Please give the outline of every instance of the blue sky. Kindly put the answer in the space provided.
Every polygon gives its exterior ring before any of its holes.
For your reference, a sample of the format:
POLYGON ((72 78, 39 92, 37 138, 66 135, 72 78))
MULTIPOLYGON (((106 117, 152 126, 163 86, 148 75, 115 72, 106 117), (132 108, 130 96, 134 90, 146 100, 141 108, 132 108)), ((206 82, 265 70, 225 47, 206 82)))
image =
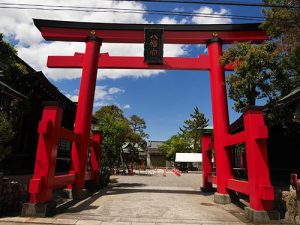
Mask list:
MULTIPOLYGON (((184 120, 188 119, 196 105, 212 123, 212 117, 209 75, 209 71, 167 71, 161 72, 131 71, 98 71, 97 90, 94 111, 105 104, 116 104, 123 109, 126 116, 135 114, 145 119, 147 124, 147 132, 150 136, 150 140, 164 140, 177 133, 184 120)), ((80 70, 63 70, 47 69, 45 65, 46 55, 72 55, 75 51, 79 52, 84 50, 84 45, 76 43, 45 43, 32 23, 31 17, 40 18, 70 20, 76 20, 76 15, 71 12, 56 12, 56 16, 49 12, 42 12, 34 10, 21 10, 17 12, 0 9, 0 17, 1 21, 0 32, 4 33, 6 39, 16 44, 20 56, 37 70, 42 70, 53 84, 62 92, 72 99, 76 101, 80 80, 80 70), (8 27, 7 22, 14 23, 15 29, 8 27), (22 22, 18 23, 19 17, 23 18, 22 22)), ((261 8, 255 7, 244 7, 180 4, 147 3, 137 4, 131 2, 121 6, 125 7, 161 10, 180 10, 192 12, 211 12, 217 14, 223 14, 261 16, 261 8)), ((171 23, 209 23, 213 22, 223 23, 222 18, 212 21, 208 18, 187 18, 159 15, 122 15, 110 14, 103 18, 100 14, 87 16, 83 12, 81 21, 133 23, 149 22, 154 23, 166 22, 171 23)), ((166 52, 173 56, 196 56, 205 52, 205 46, 198 46, 169 46, 166 52)), ((126 51, 120 46, 103 46, 102 50, 114 55, 126 55, 126 51)), ((239 115, 232 110, 232 101, 229 100, 230 121, 233 122, 239 115)), ((135 46, 136 51, 126 50, 132 55, 142 55, 142 47, 135 46)), ((77 6, 86 6, 88 2, 92 5, 100 4, 94 1, 76 1, 77 6)), ((224 23, 246 23, 252 21, 232 20, 224 23)), ((62 4, 65 2, 57 0, 49 1, 44 2, 51 4, 62 4)), ((35 1, 24 1, 29 4, 35 1)))

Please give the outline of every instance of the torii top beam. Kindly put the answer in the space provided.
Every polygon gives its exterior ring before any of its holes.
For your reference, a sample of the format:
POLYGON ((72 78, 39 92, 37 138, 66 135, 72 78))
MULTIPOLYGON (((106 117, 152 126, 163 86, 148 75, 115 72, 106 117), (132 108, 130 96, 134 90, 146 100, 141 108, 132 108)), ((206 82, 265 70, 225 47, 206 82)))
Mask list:
POLYGON ((34 24, 40 31, 43 37, 47 40, 62 41, 85 42, 87 37, 91 34, 91 31, 95 32, 97 37, 101 38, 102 42, 113 43, 144 43, 144 28, 160 28, 164 29, 164 44, 206 44, 206 41, 216 35, 223 40, 223 43, 228 44, 238 41, 250 41, 253 43, 260 43, 268 38, 265 31, 261 30, 258 23, 250 24, 214 24, 194 25, 178 24, 180 25, 160 24, 128 24, 106 23, 98 23, 76 22, 62 21, 48 20, 34 19, 34 24))

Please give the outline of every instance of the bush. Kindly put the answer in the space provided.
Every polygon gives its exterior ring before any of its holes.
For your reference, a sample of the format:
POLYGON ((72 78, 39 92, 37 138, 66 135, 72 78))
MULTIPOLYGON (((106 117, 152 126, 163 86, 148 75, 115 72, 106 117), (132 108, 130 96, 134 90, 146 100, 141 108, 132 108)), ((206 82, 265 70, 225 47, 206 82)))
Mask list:
POLYGON ((13 129, 12 127, 12 123, 5 112, 0 112, 0 153, 0 162, 13 150, 11 146, 10 145, 10 141, 13 139, 14 135, 13 129))
POLYGON ((111 171, 112 170, 108 167, 103 166, 103 168, 102 166, 99 172, 100 186, 103 187, 107 186, 110 181, 111 171))

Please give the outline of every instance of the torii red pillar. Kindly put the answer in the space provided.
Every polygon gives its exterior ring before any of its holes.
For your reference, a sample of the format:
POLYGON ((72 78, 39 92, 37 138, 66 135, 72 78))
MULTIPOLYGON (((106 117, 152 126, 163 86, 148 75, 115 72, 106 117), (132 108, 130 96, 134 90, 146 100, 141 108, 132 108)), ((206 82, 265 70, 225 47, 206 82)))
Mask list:
POLYGON ((224 68, 220 64, 220 58, 222 54, 222 45, 223 43, 221 39, 217 37, 214 37, 207 42, 208 48, 208 52, 210 64, 210 80, 212 101, 214 134, 214 138, 216 157, 217 188, 219 194, 227 195, 228 191, 226 187, 227 178, 228 179, 232 177, 230 158, 230 151, 226 151, 224 144, 224 140, 229 132, 229 123, 228 108, 226 90, 226 84, 225 79, 224 68))
POLYGON ((101 39, 97 38, 93 32, 91 32, 91 36, 88 37, 86 41, 86 48, 83 62, 82 75, 80 86, 79 96, 77 109, 75 123, 75 127, 74 132, 81 134, 81 141, 77 144, 73 143, 72 150, 72 164, 74 171, 70 171, 71 174, 75 172, 76 178, 75 185, 77 189, 81 189, 84 187, 86 166, 90 132, 94 98, 96 82, 97 74, 98 62, 100 47, 102 43, 101 39))
POLYGON ((202 136, 201 142, 202 148, 202 185, 201 190, 204 191, 208 191, 212 189, 212 183, 208 181, 208 177, 212 175, 213 166, 212 163, 212 152, 209 148, 209 146, 211 143, 211 134, 207 133, 203 133, 202 136))

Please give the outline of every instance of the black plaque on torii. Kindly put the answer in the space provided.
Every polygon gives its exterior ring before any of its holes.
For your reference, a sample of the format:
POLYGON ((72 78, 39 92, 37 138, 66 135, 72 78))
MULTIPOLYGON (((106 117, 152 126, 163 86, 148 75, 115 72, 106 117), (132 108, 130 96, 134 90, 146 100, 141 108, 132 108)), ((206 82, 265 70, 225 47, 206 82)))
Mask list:
POLYGON ((149 28, 151 29, 145 29, 144 32, 144 61, 148 64, 163 64, 163 47, 164 43, 163 36, 164 30, 162 29, 153 29, 149 28))

